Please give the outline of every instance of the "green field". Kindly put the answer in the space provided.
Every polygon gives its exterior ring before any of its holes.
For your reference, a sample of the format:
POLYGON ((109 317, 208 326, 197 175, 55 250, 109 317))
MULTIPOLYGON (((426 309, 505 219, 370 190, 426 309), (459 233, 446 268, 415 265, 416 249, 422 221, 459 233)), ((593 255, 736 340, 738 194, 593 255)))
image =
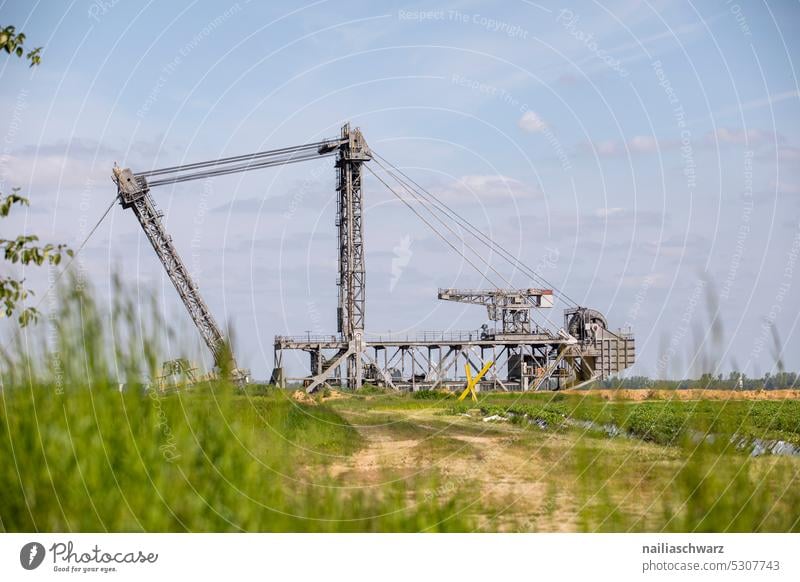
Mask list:
POLYGON ((394 394, 369 387, 353 395, 327 391, 300 403, 291 392, 251 385, 243 393, 224 383, 203 385, 172 395, 159 394, 132 380, 120 393, 118 377, 141 378, 154 373, 160 347, 154 316, 146 317, 132 302, 116 304, 110 324, 92 307, 91 299, 80 292, 63 298, 62 311, 52 325, 22 338, 2 354, 0 409, 0 529, 10 531, 800 531, 800 457, 791 454, 750 456, 752 449, 781 443, 783 453, 800 444, 800 401, 794 400, 609 400, 587 393, 481 394, 478 403, 457 401, 450 393, 394 394))
POLYGON ((653 531, 800 531, 799 457, 766 455, 752 459, 730 439, 732 434, 799 442, 798 402, 604 402, 590 396, 530 395, 488 395, 477 404, 463 405, 444 395, 434 400, 402 395, 356 395, 306 404, 295 402, 287 392, 253 387, 245 394, 235 395, 223 385, 170 395, 81 388, 56 395, 50 387, 4 389, 0 412, 4 435, 0 441, 0 518, 6 531, 653 531), (619 433, 571 421, 577 420, 621 426, 619 433), (514 420, 483 421, 496 414, 506 418, 511 411, 514 420))

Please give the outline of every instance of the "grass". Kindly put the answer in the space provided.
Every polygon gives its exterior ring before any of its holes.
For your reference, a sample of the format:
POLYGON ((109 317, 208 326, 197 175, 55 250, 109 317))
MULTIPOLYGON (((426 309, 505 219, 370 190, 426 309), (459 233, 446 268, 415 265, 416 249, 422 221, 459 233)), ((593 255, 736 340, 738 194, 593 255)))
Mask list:
POLYGON ((111 314, 102 315, 90 294, 71 286, 61 292, 60 311, 51 328, 21 338, 2 355, 0 415, 0 527, 5 531, 460 531, 474 529, 475 523, 461 511, 457 493, 433 499, 422 494, 439 487, 440 476, 434 470, 409 478, 388 476, 383 482, 367 486, 340 481, 331 475, 330 467, 350 457, 365 446, 359 432, 337 412, 325 405, 303 406, 281 392, 256 386, 241 395, 225 382, 211 383, 185 393, 165 396, 147 389, 142 379, 156 373, 161 342, 153 327, 158 312, 143 314, 121 287, 111 314), (121 381, 127 385, 124 393, 117 390, 121 381))
POLYGON ((166 396, 147 389, 146 378, 155 376, 165 344, 179 339, 162 325, 155 303, 135 299, 118 285, 109 314, 100 312, 90 294, 71 285, 62 289, 58 312, 47 326, 17 339, 0 357, 0 527, 4 531, 529 531, 800 531, 800 459, 788 457, 750 457, 736 445, 754 439, 800 442, 800 401, 651 400, 642 402, 603 400, 584 393, 481 394, 478 402, 459 402, 445 392, 399 394, 369 386, 347 398, 298 403, 286 392, 262 385, 239 392, 222 380, 166 396), (602 429, 609 424, 618 427, 623 437, 612 437, 602 429), (509 422, 482 422, 496 413, 509 422))
POLYGON ((730 443, 718 443, 687 447, 685 459, 671 481, 672 486, 665 489, 661 497, 661 508, 665 530, 677 532, 685 531, 704 532, 767 532, 800 531, 800 495, 796 482, 800 475, 798 463, 784 458, 767 458, 753 459, 746 456, 730 453, 730 443))
POLYGON ((423 529, 470 528, 470 524, 454 516, 450 502, 417 506, 408 502, 416 491, 434 487, 434 478, 399 482, 374 489, 352 489, 327 477, 321 469, 360 448, 359 434, 337 414, 325 408, 299 406, 285 398, 222 396, 229 391, 215 390, 215 394, 160 397, 106 390, 71 392, 56 396, 46 385, 29 389, 4 391, 0 414, 5 433, 0 443, 0 457, 12 460, 0 466, 0 515, 5 531, 416 531, 423 529))
MULTIPOLYGON (((499 393, 482 395, 479 403, 467 402, 455 403, 448 399, 425 401, 424 407, 438 407, 452 414, 461 414, 471 409, 480 409, 484 415, 509 415, 519 423, 525 415, 529 420, 542 419, 552 428, 565 427, 564 419, 590 421, 599 425, 615 425, 632 436, 661 444, 674 444, 688 434, 718 434, 748 439, 781 440, 800 445, 800 401, 794 400, 771 401, 765 400, 747 401, 704 400, 698 401, 670 400, 638 401, 609 401, 594 397, 588 391, 582 394, 536 393, 499 393)), ((372 405, 399 409, 422 408, 416 400, 398 404, 388 400, 382 404, 376 403, 372 405)))

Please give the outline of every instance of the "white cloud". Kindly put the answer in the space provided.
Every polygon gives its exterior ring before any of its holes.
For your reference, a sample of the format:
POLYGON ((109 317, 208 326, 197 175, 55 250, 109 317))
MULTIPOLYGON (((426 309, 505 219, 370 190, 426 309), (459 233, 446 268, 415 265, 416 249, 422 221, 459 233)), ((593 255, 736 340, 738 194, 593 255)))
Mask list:
MULTIPOLYGON (((788 99, 794 99, 800 97, 800 91, 786 91, 769 95, 763 98, 758 99, 745 102, 735 106, 726 107, 713 113, 714 118, 726 115, 733 114, 739 115, 743 111, 769 106, 788 99)), ((708 118, 704 117, 693 121, 704 121, 708 118)))
POLYGON ((787 161, 800 161, 800 148, 792 147, 783 147, 778 150, 778 156, 780 160, 787 161))
POLYGON ((673 143, 659 141, 656 137, 647 135, 635 136, 625 141, 612 139, 589 143, 582 146, 589 151, 594 151, 598 156, 608 157, 622 155, 627 151, 633 153, 656 153, 660 148, 670 147, 673 143))
POLYGON ((630 149, 635 152, 646 153, 651 153, 657 151, 659 144, 657 139, 653 136, 635 136, 629 140, 628 144, 630 149))
POLYGON ((466 175, 440 190, 441 195, 450 198, 458 198, 462 201, 496 199, 519 197, 536 197, 539 193, 534 189, 513 178, 496 174, 494 175, 466 175))
POLYGON ((627 275, 622 277, 621 286, 628 288, 634 288, 638 290, 653 288, 665 288, 669 281, 667 275, 662 272, 649 272, 644 274, 637 274, 627 275))
POLYGON ((605 141, 598 142, 593 145, 599 155, 604 156, 609 156, 618 154, 620 150, 618 142, 614 140, 603 140, 605 141))
POLYGON ((712 144, 739 145, 743 145, 756 146, 768 143, 782 143, 784 140, 782 136, 773 132, 756 128, 748 129, 740 129, 720 128, 713 132, 707 134, 707 141, 712 144))
POLYGON ((31 188, 43 191, 55 192, 61 189, 83 189, 94 183, 109 187, 113 191, 111 180, 111 170, 114 162, 119 162, 122 166, 137 168, 146 166, 145 161, 151 164, 161 155, 168 156, 172 150, 166 146, 160 146, 153 142, 140 141, 132 142, 125 152, 93 139, 76 137, 71 139, 22 146, 12 153, 0 157, 0 187, 20 186, 25 189, 31 188))
MULTIPOLYGON (((610 157, 629 154, 650 154, 677 149, 680 145, 680 141, 676 139, 661 139, 651 135, 638 135, 625 140, 612 139, 580 144, 584 150, 603 157, 610 157)), ((712 148, 721 146, 740 145, 746 145, 754 148, 776 143, 785 145, 786 139, 781 134, 767 130, 754 128, 744 130, 727 128, 721 128, 706 134, 701 145, 712 148)), ((783 152, 789 148, 783 147, 778 152, 783 152)))
POLYGON ((770 188, 772 192, 787 194, 800 194, 800 184, 796 183, 781 181, 783 182, 777 182, 774 180, 770 180, 770 188))
POLYGON ((624 209, 620 207, 613 207, 611 208, 599 208, 595 210, 595 216, 602 218, 606 218, 611 216, 623 214, 624 209))
POLYGON ((11 156, 4 160, 5 164, 0 169, 0 181, 9 186, 19 186, 25 190, 34 189, 44 192, 48 191, 53 193, 60 189, 81 189, 92 183, 98 183, 107 180, 109 188, 113 193, 113 188, 111 184, 111 166, 103 167, 100 161, 96 162, 59 155, 48 154, 35 157, 23 157, 11 156))
POLYGON ((794 164, 798 161, 800 161, 800 148, 792 146, 787 146, 783 145, 775 149, 767 147, 757 153, 756 159, 767 161, 773 163, 784 162, 794 164))
POLYGON ((547 128, 547 124, 543 120, 538 114, 532 111, 526 111, 519 120, 518 125, 523 130, 530 133, 538 133, 543 131, 547 128))
POLYGON ((667 258, 678 258, 685 261, 689 259, 696 260, 705 261, 711 246, 711 241, 705 236, 694 233, 686 234, 674 234, 660 240, 655 240, 644 243, 640 248, 645 252, 667 258))

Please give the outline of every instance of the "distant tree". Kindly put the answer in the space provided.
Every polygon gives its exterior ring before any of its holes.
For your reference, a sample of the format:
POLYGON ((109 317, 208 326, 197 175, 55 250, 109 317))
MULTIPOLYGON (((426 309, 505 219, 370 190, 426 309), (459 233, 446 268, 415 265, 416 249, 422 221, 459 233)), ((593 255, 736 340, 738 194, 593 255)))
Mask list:
MULTIPOLYGON (((64 255, 73 256, 73 251, 64 244, 52 244, 38 245, 39 238, 35 235, 20 235, 10 239, 0 238, 0 251, 3 255, 3 261, 14 264, 40 266, 44 264, 58 265, 64 255)), ((28 297, 34 295, 33 291, 24 286, 25 280, 16 278, 10 275, 2 274, 0 278, 0 318, 17 315, 18 323, 23 327, 38 319, 39 313, 35 307, 23 307, 24 303, 28 297)), ((14 26, 0 27, 0 45, 8 54, 23 57, 25 36, 22 32, 17 34, 14 26)), ((13 188, 11 193, 6 195, 0 192, 0 219, 8 217, 14 206, 29 206, 29 200, 19 194, 20 188, 13 188)), ((41 46, 28 52, 25 56, 30 62, 30 66, 39 65, 41 46)))
POLYGON ((710 373, 703 373, 697 381, 701 388, 705 388, 710 387, 714 385, 716 381, 715 377, 710 373))

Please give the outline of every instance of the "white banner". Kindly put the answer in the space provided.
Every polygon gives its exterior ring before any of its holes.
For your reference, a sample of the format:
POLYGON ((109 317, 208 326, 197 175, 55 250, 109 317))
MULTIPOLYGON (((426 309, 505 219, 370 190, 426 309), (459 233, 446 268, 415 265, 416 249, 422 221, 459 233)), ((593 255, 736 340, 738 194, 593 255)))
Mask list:
POLYGON ((0 539, 0 580, 155 580, 220 579, 224 582, 257 576, 268 580, 381 581, 420 582, 433 579, 466 581, 541 580, 655 580, 739 580, 800 581, 800 536, 787 534, 328 534, 1 534, 0 539))

